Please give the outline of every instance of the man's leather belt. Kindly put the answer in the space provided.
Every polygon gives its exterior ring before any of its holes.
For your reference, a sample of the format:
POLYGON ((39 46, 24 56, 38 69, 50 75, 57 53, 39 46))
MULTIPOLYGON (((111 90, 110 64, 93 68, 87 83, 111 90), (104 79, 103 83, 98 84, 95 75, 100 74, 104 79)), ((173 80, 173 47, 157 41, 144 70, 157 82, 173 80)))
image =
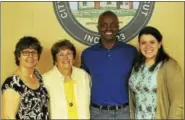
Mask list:
POLYGON ((91 102, 91 106, 97 108, 101 110, 118 110, 122 108, 124 108, 130 104, 126 103, 119 105, 99 105, 92 103, 91 102))

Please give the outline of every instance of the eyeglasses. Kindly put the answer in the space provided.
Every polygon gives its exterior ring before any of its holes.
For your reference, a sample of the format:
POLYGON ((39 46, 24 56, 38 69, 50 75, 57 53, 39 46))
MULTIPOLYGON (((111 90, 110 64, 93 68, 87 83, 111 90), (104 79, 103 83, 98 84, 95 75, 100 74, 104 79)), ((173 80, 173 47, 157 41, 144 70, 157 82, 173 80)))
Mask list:
POLYGON ((38 56, 38 52, 36 51, 21 51, 22 55, 25 56, 29 56, 30 54, 35 57, 36 56, 38 56))
POLYGON ((73 52, 67 52, 66 54, 60 53, 57 54, 57 56, 64 57, 64 56, 68 57, 72 57, 73 56, 73 52))

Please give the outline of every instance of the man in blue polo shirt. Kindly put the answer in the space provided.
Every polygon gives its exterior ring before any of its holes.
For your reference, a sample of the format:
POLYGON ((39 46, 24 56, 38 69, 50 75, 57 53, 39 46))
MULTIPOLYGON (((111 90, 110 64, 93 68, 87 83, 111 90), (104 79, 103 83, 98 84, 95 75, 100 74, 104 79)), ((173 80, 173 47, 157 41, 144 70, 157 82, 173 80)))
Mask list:
POLYGON ((97 27, 100 35, 100 41, 99 43, 88 48, 83 51, 82 56, 82 62, 81 67, 85 69, 91 76, 92 80, 91 99, 91 119, 129 119, 128 87, 128 79, 137 51, 135 47, 119 41, 116 37, 119 31, 119 24, 118 17, 112 11, 106 11, 99 16, 98 25, 97 27))

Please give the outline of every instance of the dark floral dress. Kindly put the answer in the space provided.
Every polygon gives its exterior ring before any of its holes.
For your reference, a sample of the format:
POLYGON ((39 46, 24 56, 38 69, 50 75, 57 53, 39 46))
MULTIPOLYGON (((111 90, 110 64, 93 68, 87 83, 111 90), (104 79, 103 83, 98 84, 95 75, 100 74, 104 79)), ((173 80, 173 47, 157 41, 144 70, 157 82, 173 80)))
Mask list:
POLYGON ((155 119, 156 109, 157 86, 157 72, 159 69, 160 65, 159 63, 153 72, 148 71, 151 66, 148 66, 144 65, 138 70, 140 71, 136 72, 132 71, 131 76, 129 80, 129 87, 130 87, 133 92, 134 90, 135 98, 135 115, 135 119, 155 119))
POLYGON ((34 73, 37 77, 40 82, 40 84, 39 88, 35 89, 35 90, 28 87, 27 87, 19 77, 20 76, 14 75, 7 78, 2 86, 1 91, 2 89, 2 94, 6 89, 10 88, 14 90, 20 94, 21 98, 20 104, 16 115, 16 119, 20 119, 22 120, 27 119, 25 120, 35 119, 44 120, 49 119, 48 108, 48 102, 49 98, 48 93, 46 89, 43 85, 43 83, 41 75, 35 70, 34 69, 34 73))

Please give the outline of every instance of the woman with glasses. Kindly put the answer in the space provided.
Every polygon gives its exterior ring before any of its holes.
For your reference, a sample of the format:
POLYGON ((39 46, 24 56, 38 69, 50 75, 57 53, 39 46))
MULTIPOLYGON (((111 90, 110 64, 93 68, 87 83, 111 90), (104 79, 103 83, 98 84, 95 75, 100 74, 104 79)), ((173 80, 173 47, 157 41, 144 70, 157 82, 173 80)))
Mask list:
POLYGON ((49 97, 46 89, 43 85, 42 78, 38 71, 35 68, 40 58, 40 56, 42 52, 42 47, 39 42, 37 38, 29 36, 25 36, 20 39, 16 45, 16 47, 14 52, 16 65, 18 66, 17 68, 11 76, 7 77, 7 78, 2 86, 1 91, 2 89, 2 118, 5 119, 49 119, 48 108, 48 101, 49 97))
POLYGON ((51 119, 89 119, 90 117, 89 113, 90 97, 90 78, 88 74, 83 70, 74 66, 73 65, 75 58, 76 54, 76 50, 73 44, 68 40, 62 40, 57 42, 52 46, 51 51, 52 56, 53 60, 53 65, 54 65, 52 69, 43 75, 43 80, 46 87, 49 93, 50 97, 50 105, 51 119))

